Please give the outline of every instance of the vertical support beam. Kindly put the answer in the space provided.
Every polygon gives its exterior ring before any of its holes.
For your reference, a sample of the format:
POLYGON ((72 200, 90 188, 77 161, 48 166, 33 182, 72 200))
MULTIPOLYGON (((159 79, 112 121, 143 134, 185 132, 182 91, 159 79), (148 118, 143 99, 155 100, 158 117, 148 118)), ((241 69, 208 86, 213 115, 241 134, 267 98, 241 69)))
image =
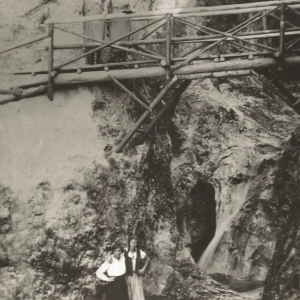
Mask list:
POLYGON ((280 10, 280 15, 281 13, 280 20, 280 42, 279 53, 279 57, 282 63, 283 63, 284 57, 284 44, 285 26, 285 7, 286 7, 285 3, 281 3, 280 10))
MULTIPOLYGON (((266 29, 267 31, 267 17, 266 16, 262 18, 262 23, 264 32, 266 29)), ((267 11, 265 10, 263 10, 263 14, 266 14, 267 11)))
MULTIPOLYGON (((268 28, 267 23, 267 18, 266 16, 262 18, 263 31, 264 30, 265 32, 268 28)), ((267 47, 268 44, 268 39, 264 39, 263 42, 267 47)), ((263 14, 267 13, 266 12, 266 10, 263 10, 263 14)))
POLYGON ((54 28, 54 24, 52 23, 50 24, 49 25, 48 34, 49 38, 48 51, 48 96, 49 100, 53 101, 53 96, 54 78, 52 73, 53 69, 53 46, 54 28))
MULTIPOLYGON (((147 118, 150 114, 150 110, 146 110, 136 123, 134 125, 132 129, 126 134, 116 150, 116 153, 120 153, 122 150, 133 136, 135 133, 147 118)), ((164 87, 158 95, 149 106, 149 109, 152 110, 154 109, 156 105, 160 102, 167 93, 171 87, 175 84, 177 80, 177 76, 174 76, 170 82, 164 87)))
MULTIPOLYGON (((172 43, 172 39, 174 38, 175 27, 174 29, 174 18, 172 14, 171 17, 171 41, 172 43)), ((171 45, 172 48, 171 53, 171 61, 174 58, 175 54, 175 49, 174 49, 175 47, 174 46, 176 45, 172 44, 171 45)))
MULTIPOLYGON (((254 25, 253 24, 249 26, 247 31, 254 31, 254 25)), ((248 14, 249 18, 249 19, 253 18, 254 14, 255 13, 251 12, 248 14)), ((251 39, 250 42, 253 43, 254 43, 254 39, 251 39)))
POLYGON ((166 64, 166 68, 168 68, 169 70, 167 74, 167 79, 170 79, 171 75, 170 68, 171 64, 171 54, 172 48, 171 50, 172 33, 171 18, 171 14, 167 14, 166 19, 166 64))

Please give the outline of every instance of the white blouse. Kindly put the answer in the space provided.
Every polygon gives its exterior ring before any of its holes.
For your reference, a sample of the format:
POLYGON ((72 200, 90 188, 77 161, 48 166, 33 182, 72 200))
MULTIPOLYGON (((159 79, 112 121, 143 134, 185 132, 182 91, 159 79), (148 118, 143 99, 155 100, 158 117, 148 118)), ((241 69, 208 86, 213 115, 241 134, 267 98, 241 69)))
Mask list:
MULTIPOLYGON (((137 270, 136 269, 137 251, 136 251, 133 253, 129 251, 128 252, 128 257, 130 257, 132 259, 133 271, 137 270)), ((141 257, 142 260, 146 258, 146 256, 147 256, 145 252, 139 249, 141 257)), ((125 249, 126 251, 128 250, 126 249, 125 249)))
POLYGON ((108 277, 103 273, 107 271, 107 273, 110 277, 115 276, 120 276, 125 274, 126 270, 125 262, 125 258, 122 254, 119 260, 112 256, 112 261, 111 263, 106 260, 99 268, 96 272, 97 277, 105 281, 109 281, 109 277, 108 277))

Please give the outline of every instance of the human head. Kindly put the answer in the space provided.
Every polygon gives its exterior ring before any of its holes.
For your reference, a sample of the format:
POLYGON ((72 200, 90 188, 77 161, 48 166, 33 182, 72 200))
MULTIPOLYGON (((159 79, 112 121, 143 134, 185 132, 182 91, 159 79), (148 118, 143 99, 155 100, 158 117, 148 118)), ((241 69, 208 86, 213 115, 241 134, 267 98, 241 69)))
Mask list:
POLYGON ((119 258, 121 254, 122 252, 123 254, 123 248, 122 246, 118 244, 114 244, 111 249, 111 253, 112 253, 114 257, 119 258))
POLYGON ((137 240, 138 242, 137 236, 131 236, 128 241, 128 250, 133 249, 134 251, 137 247, 137 240))

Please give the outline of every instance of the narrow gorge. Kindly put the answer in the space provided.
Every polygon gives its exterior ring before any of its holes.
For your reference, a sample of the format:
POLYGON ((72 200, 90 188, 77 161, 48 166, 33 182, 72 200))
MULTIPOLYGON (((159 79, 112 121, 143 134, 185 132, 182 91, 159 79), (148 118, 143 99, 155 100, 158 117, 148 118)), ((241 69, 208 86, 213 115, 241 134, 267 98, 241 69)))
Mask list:
MULTIPOLYGON (((117 241, 126 246, 128 235, 137 234, 142 247, 152 260, 143 280, 146 300, 295 300, 299 298, 300 142, 300 115, 268 90, 253 76, 226 78, 209 78, 193 80, 182 95, 176 107, 167 114, 142 145, 136 145, 137 136, 118 154, 115 149, 126 133, 143 112, 142 108, 112 82, 60 87, 55 90, 53 102, 43 95, 0 106, 0 298, 4 300, 97 300, 102 298, 104 284, 95 275, 96 270, 107 257, 111 245, 117 241)), ((0 4, 1 44, 5 46, 47 32, 43 22, 50 18, 66 18, 80 15, 83 0, 9 0, 3 0, 0 4)), ((47 66, 47 55, 42 46, 34 44, 0 56, 2 86, 10 86, 12 78, 11 71, 47 66)), ((239 3, 244 2, 222 0, 150 1, 135 2, 135 10, 153 10, 239 3)), ((148 78, 124 81, 124 85, 148 105, 166 83, 166 78, 148 78)), ((285 80, 294 96, 300 99, 300 74, 290 74, 285 80)), ((58 52, 56 60, 61 62, 82 52, 82 48, 58 52)), ((232 18, 219 25, 229 27, 238 20, 232 18)), ((56 36, 58 43, 67 40, 63 32, 56 36)), ((75 36, 69 43, 80 40, 75 36)), ((205 19, 207 25, 213 20, 205 19)))

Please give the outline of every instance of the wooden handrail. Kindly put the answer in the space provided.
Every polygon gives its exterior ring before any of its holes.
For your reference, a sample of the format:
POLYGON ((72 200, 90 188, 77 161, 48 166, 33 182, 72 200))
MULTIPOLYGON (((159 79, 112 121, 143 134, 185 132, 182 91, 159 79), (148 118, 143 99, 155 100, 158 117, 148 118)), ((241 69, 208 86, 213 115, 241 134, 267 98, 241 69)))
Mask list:
MULTIPOLYGON (((55 66, 54 70, 57 70, 64 66, 65 66, 74 62, 89 55, 112 45, 119 41, 136 33, 149 26, 158 22, 164 18, 157 20, 156 20, 150 23, 132 31, 112 41, 106 43, 92 50, 81 55, 62 64, 55 66)), ((143 55, 151 57, 155 59, 154 57, 147 54, 140 53, 140 55, 143 55)), ((158 57, 158 55, 156 59, 160 59, 163 57, 158 57)), ((130 50, 133 51, 135 50, 130 50)))
MULTIPOLYGON (((215 35, 211 34, 210 35, 178 37, 172 38, 172 43, 192 43, 213 42, 223 37, 220 33, 215 35)), ((280 36, 279 29, 274 30, 256 31, 238 33, 236 36, 245 39, 262 39, 276 37, 280 36)), ((129 46, 140 45, 163 44, 167 41, 164 37, 159 39, 143 40, 121 41, 115 43, 115 46, 129 46)), ((54 45, 54 50, 59 50, 79 48, 94 48, 99 46, 103 43, 87 43, 65 44, 58 44, 54 45)), ((300 27, 295 28, 290 28, 286 29, 285 34, 287 36, 300 35, 300 27)), ((226 41, 234 40, 234 38, 228 38, 226 41)), ((45 47, 45 50, 48 50, 48 47, 45 47)))
POLYGON ((88 21, 105 20, 117 19, 126 18, 131 18, 132 20, 149 19, 153 17, 159 17, 170 13, 174 15, 181 15, 181 17, 196 16, 207 16, 232 14, 236 14, 259 11, 267 9, 269 10, 274 8, 282 3, 289 5, 292 9, 300 8, 300 0, 282 0, 280 1, 270 1, 258 2, 243 4, 236 4, 215 6, 199 7, 189 8, 175 9, 171 9, 167 11, 148 11, 138 12, 130 14, 126 14, 122 13, 102 15, 97 15, 81 17, 76 17, 68 19, 50 19, 46 20, 44 24, 57 23, 55 24, 72 23, 80 23, 88 21))
MULTIPOLYGON (((278 9, 278 7, 276 7, 276 8, 268 12, 261 15, 258 14, 249 19, 245 21, 233 28, 228 31, 227 32, 227 33, 236 34, 243 29, 248 27, 252 24, 264 17, 268 15, 274 11, 278 9)), ((191 61, 208 50, 214 47, 223 41, 224 41, 229 38, 228 37, 224 37, 216 42, 212 44, 211 44, 206 47, 195 52, 188 58, 183 62, 178 65, 174 66, 172 66, 172 70, 175 70, 181 67, 186 65, 191 61)))

